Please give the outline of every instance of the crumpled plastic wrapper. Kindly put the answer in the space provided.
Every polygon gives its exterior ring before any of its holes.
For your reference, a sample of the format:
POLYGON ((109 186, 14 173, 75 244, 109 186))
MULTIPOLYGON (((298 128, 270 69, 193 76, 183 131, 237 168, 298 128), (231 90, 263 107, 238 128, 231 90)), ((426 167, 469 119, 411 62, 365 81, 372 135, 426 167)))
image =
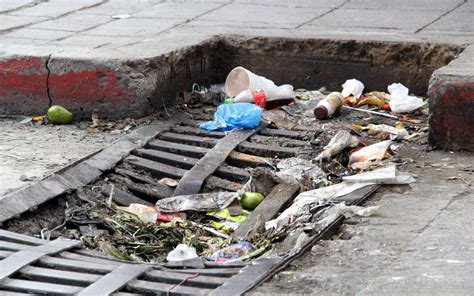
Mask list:
POLYGON ((309 213, 310 206, 318 203, 324 200, 334 200, 366 186, 377 184, 408 184, 415 181, 413 175, 406 173, 398 172, 395 165, 390 165, 387 167, 378 169, 373 171, 347 177, 346 176, 344 182, 329 186, 301 193, 296 197, 291 205, 276 218, 267 222, 264 227, 268 230, 273 228, 280 229, 296 220, 296 219, 309 213))
MULTIPOLYGON (((403 140, 408 139, 409 135, 408 131, 404 128, 398 128, 383 124, 375 125, 370 124, 366 127, 368 130, 368 134, 372 136, 376 136, 382 134, 388 135, 390 138, 390 140, 403 140)), ((383 138, 387 138, 389 137, 385 137, 383 138)))
POLYGON ((322 171, 320 167, 312 163, 311 161, 296 157, 290 158, 284 159, 278 163, 277 168, 281 170, 275 174, 281 183, 299 184, 307 190, 310 189, 314 189, 328 184, 327 175, 322 171))
POLYGON ((352 95, 358 99, 362 95, 364 88, 364 84, 358 80, 354 79, 349 79, 342 85, 343 89, 340 93, 345 97, 352 95))
POLYGON ((407 184, 412 183, 416 181, 412 174, 398 171, 395 164, 390 164, 386 167, 380 168, 375 170, 341 178, 346 182, 351 183, 365 183, 369 182, 379 184, 407 184))
POLYGON ((393 142, 390 140, 386 140, 363 148, 351 154, 350 157, 348 166, 353 169, 368 169, 372 165, 383 160, 388 149, 393 142))
POLYGON ((214 192, 212 193, 207 193, 187 195, 175 196, 158 200, 156 204, 156 208, 160 211, 167 212, 196 211, 209 211, 221 209, 225 208, 233 202, 237 197, 237 193, 233 192, 214 192))
POLYGON ((334 199, 343 196, 363 187, 374 184, 372 183, 341 183, 321 188, 301 193, 296 197, 291 206, 284 211, 276 218, 265 223, 265 228, 268 230, 272 228, 280 229, 292 222, 295 218, 306 214, 309 210, 309 205, 314 204, 325 199, 334 199))
POLYGON ((336 133, 334 137, 332 137, 330 141, 323 149, 324 149, 315 159, 315 161, 329 160, 333 156, 339 153, 348 147, 356 147, 360 141, 355 136, 351 135, 349 131, 341 130, 336 133))
POLYGON ((343 202, 333 206, 334 210, 337 215, 342 215, 348 218, 355 216, 368 217, 377 214, 377 210, 381 207, 379 206, 371 206, 367 207, 357 206, 351 205, 353 206, 348 206, 343 202))

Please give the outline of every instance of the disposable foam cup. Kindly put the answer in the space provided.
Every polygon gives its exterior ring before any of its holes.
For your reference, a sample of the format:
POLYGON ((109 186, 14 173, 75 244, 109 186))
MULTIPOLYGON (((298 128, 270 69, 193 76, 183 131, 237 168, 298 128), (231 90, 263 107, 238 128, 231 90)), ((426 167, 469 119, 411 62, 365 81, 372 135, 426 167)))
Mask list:
POLYGON ((263 89, 267 92, 277 88, 274 82, 264 77, 257 75, 250 71, 242 67, 236 67, 229 73, 226 79, 225 84, 225 90, 228 95, 233 97, 245 90, 263 89))

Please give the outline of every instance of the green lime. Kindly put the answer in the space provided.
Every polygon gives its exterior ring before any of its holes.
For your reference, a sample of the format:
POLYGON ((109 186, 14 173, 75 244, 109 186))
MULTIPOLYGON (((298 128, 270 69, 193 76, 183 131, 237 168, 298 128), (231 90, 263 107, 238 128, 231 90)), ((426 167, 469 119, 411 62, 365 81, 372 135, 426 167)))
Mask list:
POLYGON ((247 210, 253 210, 263 201, 264 197, 261 193, 255 192, 245 192, 242 196, 240 201, 243 208, 247 210))
POLYGON ((61 106, 58 105, 54 105, 49 108, 47 113, 49 121, 56 124, 65 124, 70 123, 73 119, 73 114, 65 108, 61 106))

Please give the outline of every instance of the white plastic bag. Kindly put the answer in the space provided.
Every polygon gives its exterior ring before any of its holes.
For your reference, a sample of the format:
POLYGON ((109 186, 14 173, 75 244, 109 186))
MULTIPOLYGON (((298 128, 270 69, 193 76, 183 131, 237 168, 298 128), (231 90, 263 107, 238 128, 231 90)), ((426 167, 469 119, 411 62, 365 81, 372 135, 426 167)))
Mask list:
POLYGON ((168 253, 167 258, 166 258, 168 262, 180 261, 192 259, 194 258, 198 258, 196 251, 194 247, 183 244, 179 244, 176 248, 168 253))
POLYGON ((347 97, 351 95, 351 94, 358 99, 361 96, 364 89, 364 84, 358 80, 354 79, 349 79, 351 80, 346 80, 346 82, 342 85, 343 89, 341 93, 343 97, 347 97))
POLYGON ((349 163, 349 167, 353 169, 366 169, 370 167, 370 165, 383 159, 387 150, 393 141, 387 140, 363 148, 355 152, 350 155, 349 163))
POLYGON ((388 86, 388 91, 390 94, 390 100, 389 104, 392 112, 396 113, 400 113, 411 112, 423 106, 425 102, 421 98, 413 96, 408 96, 409 90, 403 84, 399 83, 394 83, 388 86))

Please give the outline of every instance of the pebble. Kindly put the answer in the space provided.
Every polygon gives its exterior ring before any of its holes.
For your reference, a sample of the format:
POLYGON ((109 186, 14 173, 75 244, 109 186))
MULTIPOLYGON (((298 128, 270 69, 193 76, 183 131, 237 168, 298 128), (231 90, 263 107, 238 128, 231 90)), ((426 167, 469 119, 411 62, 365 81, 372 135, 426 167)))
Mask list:
POLYGON ((25 181, 30 181, 31 179, 25 175, 21 175, 20 177, 20 181, 27 182, 25 181))

